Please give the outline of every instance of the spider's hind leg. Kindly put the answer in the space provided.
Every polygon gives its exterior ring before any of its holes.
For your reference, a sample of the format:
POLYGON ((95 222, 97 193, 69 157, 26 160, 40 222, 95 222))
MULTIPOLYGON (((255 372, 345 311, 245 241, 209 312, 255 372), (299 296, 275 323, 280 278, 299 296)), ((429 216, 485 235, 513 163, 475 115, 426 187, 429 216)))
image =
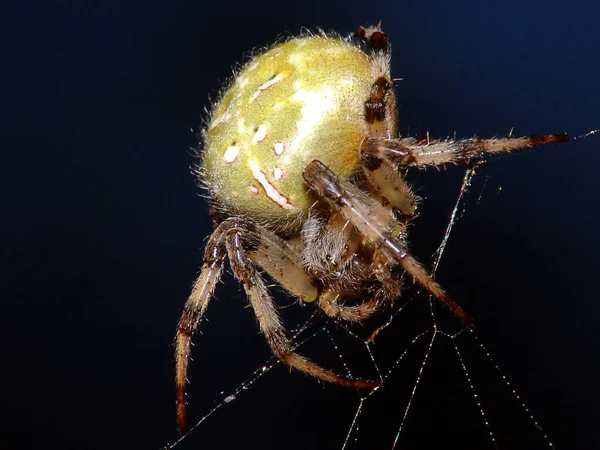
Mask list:
POLYGON ((176 373, 176 399, 178 423, 180 432, 186 432, 186 393, 187 375, 191 350, 191 340, 194 335, 212 297, 217 283, 221 278, 226 251, 225 246, 225 239, 227 232, 236 224, 229 221, 224 221, 214 231, 207 244, 204 255, 204 264, 187 301, 178 326, 175 345, 176 373))
POLYGON ((176 338, 176 373, 177 413, 180 432, 186 432, 186 386, 192 336, 196 331, 221 276, 225 257, 229 258, 234 277, 242 283, 259 323, 260 327, 270 346, 274 355, 291 367, 322 380, 354 388, 375 388, 378 382, 344 378, 325 369, 293 351, 273 300, 270 295, 264 280, 258 270, 258 264, 292 294, 306 301, 315 301, 319 293, 307 274, 302 270, 293 248, 286 242, 269 231, 238 218, 231 218, 223 221, 215 230, 211 236, 206 247, 203 267, 184 309, 178 328, 176 338))
MULTIPOLYGON (((266 338, 274 355, 291 367, 322 380, 352 388, 373 388, 377 386, 377 382, 346 378, 335 374, 323 368, 304 357, 295 353, 287 337, 273 299, 269 293, 263 277, 249 255, 258 251, 261 244, 256 234, 247 233, 243 228, 237 228, 227 235, 226 242, 227 252, 234 276, 242 284, 257 318, 261 331, 266 338)), ((266 237, 266 229, 262 234, 266 237)))

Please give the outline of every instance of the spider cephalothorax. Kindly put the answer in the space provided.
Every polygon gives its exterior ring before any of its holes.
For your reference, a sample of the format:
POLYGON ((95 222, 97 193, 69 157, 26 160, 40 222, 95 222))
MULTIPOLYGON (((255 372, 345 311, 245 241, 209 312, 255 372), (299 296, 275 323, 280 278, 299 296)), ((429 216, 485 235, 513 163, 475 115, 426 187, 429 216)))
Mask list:
POLYGON ((455 304, 407 250, 406 226, 415 212, 417 198, 402 176, 400 169, 470 161, 488 153, 500 153, 542 144, 566 141, 566 135, 494 139, 420 140, 399 137, 396 132, 396 106, 390 70, 391 51, 386 35, 378 27, 360 28, 348 39, 321 34, 300 36, 278 44, 254 57, 240 70, 214 106, 205 130, 198 176, 209 194, 217 225, 206 246, 204 264, 183 312, 176 338, 176 377, 179 429, 185 429, 185 387, 192 335, 197 329, 228 258, 235 278, 243 285, 264 334, 274 354, 291 367, 322 380, 356 388, 373 388, 379 383, 341 377, 294 352, 260 271, 264 272, 302 302, 314 302, 325 314, 342 320, 361 321, 399 296, 404 273, 445 305, 467 325, 471 321, 465 312, 455 304))

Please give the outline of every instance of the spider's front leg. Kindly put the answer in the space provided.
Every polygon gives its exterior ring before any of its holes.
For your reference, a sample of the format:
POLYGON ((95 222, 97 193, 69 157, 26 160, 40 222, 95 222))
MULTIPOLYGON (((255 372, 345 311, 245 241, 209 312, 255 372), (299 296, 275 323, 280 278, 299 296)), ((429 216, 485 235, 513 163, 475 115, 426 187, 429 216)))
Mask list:
POLYGON ((319 196, 327 201, 333 208, 337 210, 364 236, 390 261, 398 264, 432 295, 443 303, 458 317, 466 324, 470 325, 471 319, 445 292, 431 277, 423 267, 409 252, 403 239, 404 225, 395 219, 392 212, 381 205, 348 181, 337 177, 332 171, 319 161, 315 160, 308 164, 303 174, 306 182, 319 196))
POLYGON ((451 139, 441 140, 418 140, 411 138, 396 139, 366 138, 361 147, 361 156, 366 166, 379 164, 383 161, 388 161, 397 166, 414 166, 437 165, 466 162, 475 158, 480 158, 487 154, 494 154, 505 153, 541 145, 567 142, 570 138, 565 134, 554 134, 550 135, 513 138, 503 138, 481 139, 476 138, 456 140, 451 139))

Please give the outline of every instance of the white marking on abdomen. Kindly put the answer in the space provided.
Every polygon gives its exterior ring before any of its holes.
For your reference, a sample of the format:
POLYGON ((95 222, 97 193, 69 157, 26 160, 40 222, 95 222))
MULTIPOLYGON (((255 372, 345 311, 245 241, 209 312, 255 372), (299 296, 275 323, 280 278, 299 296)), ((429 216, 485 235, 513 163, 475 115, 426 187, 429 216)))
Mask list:
POLYGON ((267 133, 267 127, 265 124, 261 124, 252 138, 252 143, 255 144, 262 141, 266 137, 267 133))
POLYGON ((212 130, 218 125, 223 122, 224 122, 228 121, 231 117, 231 113, 229 110, 229 106, 226 111, 218 117, 214 119, 212 123, 209 128, 209 131, 212 130))
POLYGON ((249 160, 249 165, 254 179, 258 181, 265 191, 266 195, 272 200, 280 206, 285 209, 289 209, 291 210, 296 209, 289 202, 287 198, 280 193, 268 180, 265 174, 261 171, 259 166, 257 162, 253 160, 249 160))
POLYGON ((226 163, 231 163, 235 161, 240 151, 240 147, 238 146, 230 146, 225 150, 224 155, 224 159, 226 163))
POLYGON ((277 83, 283 79, 283 73, 279 73, 278 75, 262 84, 252 95, 249 100, 249 104, 255 101, 262 92, 271 86, 277 83))
POLYGON ((274 148, 275 154, 279 156, 283 154, 286 148, 286 146, 284 143, 280 142, 276 142, 274 145, 274 148))

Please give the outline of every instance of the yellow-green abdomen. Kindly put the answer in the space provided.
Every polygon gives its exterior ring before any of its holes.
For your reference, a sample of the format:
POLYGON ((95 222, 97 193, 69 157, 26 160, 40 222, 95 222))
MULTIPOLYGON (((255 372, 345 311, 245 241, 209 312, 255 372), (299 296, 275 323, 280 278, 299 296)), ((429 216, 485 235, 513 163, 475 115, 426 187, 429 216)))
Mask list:
POLYGON ((311 36, 295 39, 278 45, 253 59, 240 72, 218 102, 206 131, 202 176, 217 207, 232 214, 241 214, 262 223, 295 223, 291 219, 303 217, 314 201, 310 195, 302 177, 303 168, 314 159, 321 161, 341 176, 349 176, 358 169, 360 161, 359 148, 368 131, 364 115, 364 105, 369 96, 371 84, 371 59, 357 47, 336 38, 311 36))

